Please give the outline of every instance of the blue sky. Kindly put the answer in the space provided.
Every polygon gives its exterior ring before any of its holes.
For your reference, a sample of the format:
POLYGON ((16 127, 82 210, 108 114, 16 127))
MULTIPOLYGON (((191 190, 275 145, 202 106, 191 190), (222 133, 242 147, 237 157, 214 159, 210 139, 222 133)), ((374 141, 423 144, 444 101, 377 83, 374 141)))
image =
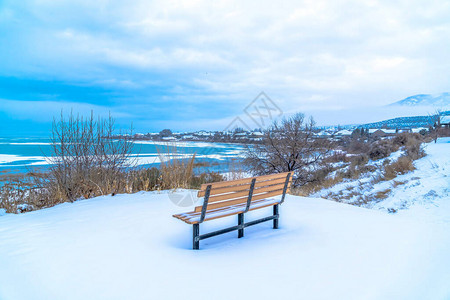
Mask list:
POLYGON ((357 108, 370 114, 360 118, 370 121, 372 107, 387 104, 418 93, 440 93, 450 90, 450 1, 414 1, 138 1, 108 1, 0 0, 0 136, 9 133, 46 133, 52 118, 62 110, 86 113, 93 109, 96 114, 111 113, 123 128, 132 122, 137 131, 145 132, 171 128, 177 131, 199 129, 222 129, 235 117, 262 91, 266 92, 286 114, 302 111, 313 115, 323 124, 363 121, 356 118, 349 121, 349 110, 357 108))

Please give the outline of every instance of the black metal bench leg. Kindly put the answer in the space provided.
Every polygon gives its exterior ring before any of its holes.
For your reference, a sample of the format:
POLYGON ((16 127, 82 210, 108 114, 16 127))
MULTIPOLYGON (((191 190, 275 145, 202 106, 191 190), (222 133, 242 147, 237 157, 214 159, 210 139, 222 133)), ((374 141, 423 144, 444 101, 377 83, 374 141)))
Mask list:
POLYGON ((199 248, 199 239, 198 241, 199 233, 199 224, 193 224, 193 248, 194 250, 198 250, 199 248))
MULTIPOLYGON (((244 223, 244 214, 242 213, 240 214, 238 214, 238 226, 242 226, 244 223)), ((238 229, 238 238, 242 238, 244 235, 244 229, 243 227, 240 229, 238 229)))
POLYGON ((273 215, 277 217, 273 219, 273 227, 274 229, 278 229, 278 224, 279 210, 278 206, 279 206, 278 204, 273 206, 273 215))

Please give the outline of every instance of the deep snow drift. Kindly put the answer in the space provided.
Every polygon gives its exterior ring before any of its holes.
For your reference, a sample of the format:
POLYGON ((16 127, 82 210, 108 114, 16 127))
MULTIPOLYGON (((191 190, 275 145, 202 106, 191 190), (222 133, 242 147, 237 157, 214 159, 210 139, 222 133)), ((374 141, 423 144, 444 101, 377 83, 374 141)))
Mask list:
MULTIPOLYGON (((272 230, 270 222, 245 229, 245 238, 237 239, 237 231, 200 242, 201 251, 191 251, 192 227, 174 218, 171 214, 191 210, 174 205, 168 192, 139 193, 131 195, 106 196, 19 215, 0 215, 0 299, 257 299, 450 299, 450 246, 449 165, 450 142, 441 139, 440 144, 428 146, 429 156, 417 162, 418 172, 423 174, 420 185, 409 187, 415 193, 404 194, 401 189, 394 195, 401 200, 409 197, 409 207, 396 214, 389 214, 382 210, 371 210, 322 199, 288 196, 281 208, 280 230, 272 230), (433 201, 414 203, 414 196, 426 194, 430 188, 436 191, 433 201)), ((204 232, 237 222, 237 216, 203 223, 199 231, 204 232)), ((271 212, 269 208, 249 213, 247 219, 271 212)), ((388 198, 386 205, 395 206, 395 198, 388 198)))

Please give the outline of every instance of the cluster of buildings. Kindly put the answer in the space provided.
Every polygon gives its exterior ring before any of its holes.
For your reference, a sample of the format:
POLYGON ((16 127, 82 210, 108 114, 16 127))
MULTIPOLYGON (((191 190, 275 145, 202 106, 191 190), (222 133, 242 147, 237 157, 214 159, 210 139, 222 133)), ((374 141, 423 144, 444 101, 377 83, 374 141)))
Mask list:
POLYGON ((179 133, 175 132, 168 135, 161 135, 161 133, 136 134, 133 136, 137 139, 153 140, 170 141, 200 141, 223 142, 256 142, 262 140, 263 133, 259 130, 249 131, 209 131, 202 130, 194 132, 187 132, 179 133))
MULTIPOLYGON (((231 131, 208 131, 202 130, 193 132, 173 133, 170 130, 166 129, 158 133, 136 134, 135 133, 134 138, 142 140, 171 141, 198 141, 221 142, 248 143, 261 141, 264 134, 261 129, 256 129, 252 131, 247 131, 242 129, 231 131)), ((372 137, 382 137, 391 136, 396 134, 405 132, 414 133, 420 133, 424 134, 428 132, 430 128, 424 127, 407 128, 403 127, 394 129, 390 128, 364 128, 364 133, 372 137)), ((330 127, 319 129, 314 132, 314 136, 318 138, 341 138, 353 136, 355 130, 361 130, 362 127, 354 126, 349 126, 343 129, 338 127, 330 127)), ((450 127, 450 116, 441 116, 438 125, 441 127, 450 127)))

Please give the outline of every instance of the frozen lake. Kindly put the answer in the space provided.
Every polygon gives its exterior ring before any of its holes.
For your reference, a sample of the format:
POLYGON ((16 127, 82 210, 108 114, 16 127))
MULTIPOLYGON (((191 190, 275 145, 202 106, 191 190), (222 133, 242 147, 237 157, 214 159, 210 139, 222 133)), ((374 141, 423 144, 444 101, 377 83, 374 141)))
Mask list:
MULTIPOLYGON (((196 162, 205 162, 209 163, 208 169, 223 172, 228 171, 230 162, 235 160, 241 158, 245 146, 236 144, 213 143, 201 142, 180 142, 172 143, 140 140, 135 142, 132 152, 132 158, 138 166, 158 166, 161 162, 161 158, 167 159, 167 146, 176 146, 176 154, 169 157, 176 158, 191 157, 195 152, 196 156, 196 162), (157 152, 162 153, 163 158, 157 152)), ((52 155, 50 140, 47 138, 0 138, 0 172, 23 172, 33 168, 41 168, 45 169, 48 165, 46 158, 52 155)))

